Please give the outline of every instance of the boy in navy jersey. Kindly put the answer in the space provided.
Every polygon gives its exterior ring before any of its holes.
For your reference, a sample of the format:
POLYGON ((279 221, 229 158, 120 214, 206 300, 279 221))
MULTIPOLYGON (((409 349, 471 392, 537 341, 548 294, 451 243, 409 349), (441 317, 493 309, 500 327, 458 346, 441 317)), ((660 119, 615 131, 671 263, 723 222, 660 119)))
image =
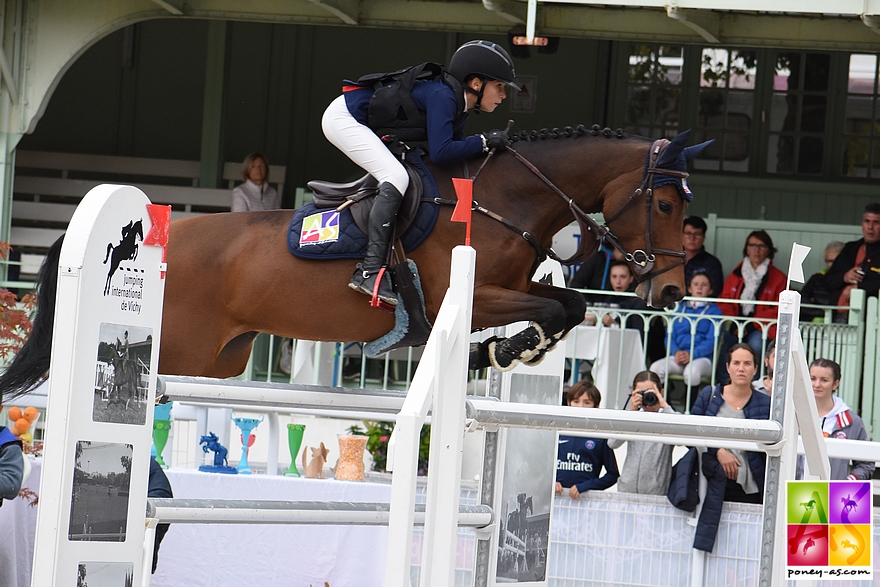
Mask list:
MULTIPOLYGON (((558 449, 556 481, 556 495, 562 495, 564 489, 568 488, 568 495, 575 500, 585 491, 606 489, 616 483, 619 477, 619 471, 614 452, 608 445, 606 440, 560 435, 558 439, 558 449), (600 477, 604 466, 605 472, 600 477)), ((567 391, 567 401, 569 406, 577 407, 598 408, 601 402, 601 395, 598 389, 587 381, 579 381, 567 391)))

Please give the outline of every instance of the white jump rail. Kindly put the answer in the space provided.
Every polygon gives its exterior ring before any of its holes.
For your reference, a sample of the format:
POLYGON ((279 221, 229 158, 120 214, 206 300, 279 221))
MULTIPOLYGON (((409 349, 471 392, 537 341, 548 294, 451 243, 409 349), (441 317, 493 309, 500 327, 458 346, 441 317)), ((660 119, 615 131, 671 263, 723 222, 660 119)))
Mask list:
MULTIPOLYGON (((236 524, 298 524, 321 525, 358 525, 377 526, 388 525, 391 513, 390 504, 382 502, 343 502, 266 500, 149 498, 147 502, 147 518, 156 520, 161 523, 236 524)), ((471 506, 461 505, 457 518, 457 525, 463 527, 483 528, 492 522, 492 509, 486 506, 471 506)), ((417 503, 414 508, 414 525, 424 525, 426 517, 426 505, 417 503)))

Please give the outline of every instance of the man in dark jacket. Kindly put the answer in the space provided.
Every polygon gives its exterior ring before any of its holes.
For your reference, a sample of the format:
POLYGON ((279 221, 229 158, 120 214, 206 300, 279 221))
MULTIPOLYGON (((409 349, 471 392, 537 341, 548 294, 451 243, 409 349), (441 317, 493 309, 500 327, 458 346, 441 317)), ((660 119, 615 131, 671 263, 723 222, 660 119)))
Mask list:
POLYGON ((692 216, 684 220, 682 237, 684 250, 686 255, 685 274, 685 283, 689 283, 692 275, 698 272, 705 273, 709 278, 712 289, 709 297, 718 297, 721 293, 724 280, 724 275, 720 261, 715 257, 706 251, 704 245, 707 228, 705 221, 701 218, 696 216, 692 216))
POLYGON ((825 277, 827 287, 836 294, 838 305, 847 305, 849 300, 849 290, 855 287, 865 290, 868 297, 877 297, 880 286, 880 203, 872 203, 865 207, 861 226, 863 238, 856 241, 848 242, 837 257, 825 277))

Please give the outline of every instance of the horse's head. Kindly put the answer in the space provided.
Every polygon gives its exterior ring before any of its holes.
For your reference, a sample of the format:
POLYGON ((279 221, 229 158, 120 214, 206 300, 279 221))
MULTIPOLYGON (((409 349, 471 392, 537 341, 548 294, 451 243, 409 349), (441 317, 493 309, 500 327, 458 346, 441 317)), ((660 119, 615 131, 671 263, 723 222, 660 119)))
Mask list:
POLYGON ((611 231, 606 237, 617 248, 623 252, 639 282, 635 292, 652 307, 665 307, 681 299, 685 293, 684 272, 685 254, 682 247, 682 228, 686 209, 693 196, 687 185, 687 163, 709 145, 711 141, 685 148, 689 132, 685 131, 671 141, 659 140, 650 144, 643 169, 625 174, 607 186, 610 191, 604 199, 604 214, 611 231), (640 186, 632 192, 634 181, 640 175, 640 186))

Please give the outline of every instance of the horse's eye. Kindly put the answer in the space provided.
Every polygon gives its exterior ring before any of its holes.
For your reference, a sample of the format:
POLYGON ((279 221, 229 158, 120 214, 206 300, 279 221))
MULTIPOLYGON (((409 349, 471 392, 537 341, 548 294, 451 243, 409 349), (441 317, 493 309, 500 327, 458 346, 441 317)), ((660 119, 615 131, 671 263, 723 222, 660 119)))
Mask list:
POLYGON ((660 211, 666 214, 671 214, 673 210, 673 206, 669 203, 664 201, 660 201, 662 202, 659 202, 659 207, 660 211))

